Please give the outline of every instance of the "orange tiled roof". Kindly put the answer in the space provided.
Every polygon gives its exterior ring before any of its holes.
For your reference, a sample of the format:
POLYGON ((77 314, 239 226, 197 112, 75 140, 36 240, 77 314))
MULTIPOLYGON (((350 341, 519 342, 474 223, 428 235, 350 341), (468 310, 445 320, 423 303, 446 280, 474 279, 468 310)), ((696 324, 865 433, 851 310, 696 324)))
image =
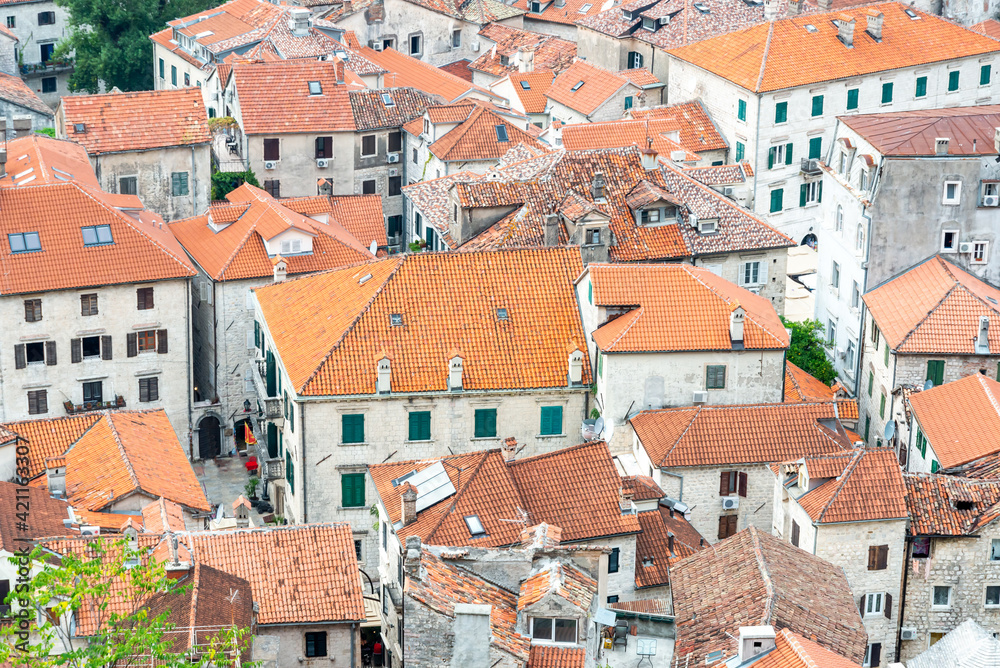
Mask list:
POLYGON ((70 141, 51 138, 46 135, 34 133, 10 141, 8 148, 8 160, 4 176, 0 177, 0 187, 27 185, 63 183, 74 181, 84 186, 98 190, 100 186, 86 151, 82 146, 70 141))
MULTIPOLYGON (((448 361, 457 348, 464 359, 464 387, 468 389, 520 389, 567 386, 568 345, 585 341, 572 283, 583 267, 578 250, 553 248, 483 253, 428 253, 410 254, 268 286, 257 290, 257 298, 284 367, 298 393, 308 395, 367 394, 375 392, 376 362, 386 355, 392 360, 392 392, 446 391, 448 361), (403 326, 390 326, 390 314, 402 315, 403 326), (496 308, 507 308, 508 321, 497 321, 496 308), (450 316, 444 319, 436 305, 448 302, 450 316), (525 366, 521 357, 529 351, 535 364, 525 366)), ((583 384, 590 384, 590 369, 585 360, 583 384)))
POLYGON ((669 599, 663 598, 661 599, 643 599, 631 601, 621 601, 609 604, 608 607, 612 609, 644 613, 656 615, 661 615, 672 616, 673 612, 669 599))
POLYGON ((183 508, 175 502, 166 500, 163 496, 145 506, 141 510, 141 521, 144 531, 152 533, 179 532, 185 530, 183 508))
POLYGON ((1000 40, 1000 22, 995 19, 988 19, 969 27, 972 31, 983 34, 996 39, 1000 40))
MULTIPOLYGON (((100 527, 102 533, 120 533, 125 523, 131 521, 137 528, 142 526, 142 515, 114 513, 112 512, 97 512, 74 508, 74 514, 80 525, 92 526, 96 526, 100 527)), ((61 534, 66 532, 58 532, 61 534)))
POLYGON ((39 114, 51 117, 54 115, 52 108, 45 104, 29 86, 19 77, 0 71, 0 99, 39 114))
POLYGON ((547 146, 505 119, 482 106, 476 106, 467 119, 432 143, 428 149, 441 160, 464 162, 490 160, 497 160, 511 147, 520 143, 526 144, 539 150, 547 150, 547 146), (497 128, 501 126, 505 128, 506 141, 500 141, 497 128))
POLYGON ((668 507, 660 506, 656 510, 639 512, 638 515, 641 531, 636 538, 635 573, 635 588, 663 586, 669 585, 669 568, 678 561, 708 547, 708 544, 693 526, 679 513, 673 513, 668 507), (671 551, 671 537, 673 542, 673 551, 671 551))
POLYGON ((424 543, 446 545, 473 545, 477 547, 498 547, 520 544, 522 527, 543 523, 560 527, 562 541, 568 543, 639 532, 639 524, 635 515, 621 513, 619 502, 620 479, 604 442, 593 442, 507 463, 498 449, 430 460, 395 462, 371 466, 369 471, 382 502, 394 524, 401 521, 401 488, 391 482, 413 471, 419 472, 439 461, 447 463, 446 469, 457 491, 451 496, 419 512, 413 523, 395 528, 401 542, 409 536, 420 536, 424 543), (487 535, 473 539, 463 517, 478 514, 487 535), (509 521, 523 519, 527 524, 509 521))
POLYGON ((828 649, 817 643, 791 631, 786 628, 778 630, 775 639, 775 648, 753 663, 755 668, 861 668, 861 665, 828 649))
MULTIPOLYGON (((518 97, 526 113, 544 113, 548 100, 546 95, 555 77, 554 73, 550 71, 534 71, 529 73, 512 72, 506 77, 510 82, 515 93, 518 97)), ((498 81, 491 85, 491 89, 495 87, 498 81)))
POLYGON ((691 665, 702 665, 707 654, 722 650, 727 657, 736 654, 738 629, 743 626, 772 625, 777 630, 787 628, 853 660, 860 661, 866 652, 867 635, 850 588, 841 568, 751 526, 735 535, 675 564, 671 570, 671 587, 677 631, 676 656, 691 657, 691 665))
POLYGON ((931 445, 942 468, 952 468, 1000 451, 1000 383, 980 374, 973 374, 964 378, 911 395, 909 399, 910 406, 923 433, 931 445))
POLYGON ((472 73, 469 68, 470 62, 468 59, 462 59, 437 67, 447 73, 455 76, 461 79, 471 82, 472 80, 472 73))
MULTIPOLYGON (((864 296, 865 303, 890 347, 897 353, 962 354, 975 355, 980 316, 990 317, 995 323, 1000 315, 1000 290, 977 278, 939 256, 934 256, 867 292, 864 296)), ((1000 327, 991 327, 988 336, 990 354, 1000 354, 1000 327)))
POLYGON ((597 14, 601 9, 604 3, 600 1, 586 0, 564 0, 562 8, 551 2, 543 3, 545 6, 540 13, 531 12, 529 0, 514 0, 512 6, 522 9, 526 11, 525 18, 531 20, 572 26, 579 20, 587 16, 597 14))
POLYGON ((621 479, 622 488, 627 492, 631 492, 635 501, 659 500, 667 495, 652 478, 648 476, 638 475, 634 476, 623 476, 621 479))
POLYGON ((141 151, 159 148, 205 144, 211 141, 208 125, 208 119, 200 87, 182 89, 66 96, 61 103, 65 126, 62 131, 66 137, 84 146, 91 155, 120 152, 141 151), (84 131, 79 133, 75 131, 77 124, 84 124, 84 131))
POLYGON ((643 148, 653 139, 652 147, 662 156, 669 156, 671 150, 678 147, 696 154, 701 151, 726 150, 728 145, 699 101, 694 101, 680 104, 633 111, 633 118, 598 123, 569 125, 562 130, 563 145, 569 150, 635 145, 643 148))
POLYGON ((353 132, 356 128, 348 93, 348 86, 342 81, 338 84, 336 70, 343 65, 334 62, 303 59, 261 63, 234 63, 232 72, 236 94, 239 100, 243 132, 248 135, 283 133, 353 132), (319 82, 322 92, 318 95, 310 95, 309 82, 319 82))
POLYGON ((583 610, 589 610, 597 589, 597 582, 592 578, 571 564, 556 559, 534 569, 532 573, 521 583, 516 607, 520 611, 543 600, 547 595, 552 594, 561 597, 571 604, 583 610))
POLYGON ((942 474, 906 473, 904 477, 906 488, 906 500, 910 521, 907 531, 912 536, 963 536, 976 534, 986 525, 1000 517, 1000 479, 978 480, 942 474))
POLYGON ((643 67, 628 69, 619 71, 618 74, 626 78, 632 83, 640 88, 653 87, 661 87, 665 84, 658 79, 647 69, 643 67))
POLYGON ((587 651, 583 648, 563 647, 539 645, 531 645, 527 668, 584 668, 587 651))
POLYGON ((484 53, 468 65, 470 69, 497 76, 518 72, 519 64, 517 59, 520 49, 527 49, 532 53, 531 61, 534 72, 546 71, 556 75, 572 63, 577 53, 576 43, 547 34, 529 31, 499 23, 492 23, 483 27, 477 34, 495 43, 495 48, 486 49, 484 53))
POLYGON ((867 450, 860 449, 846 456, 806 458, 804 464, 811 480, 826 478, 830 479, 797 499, 798 503, 816 523, 829 523, 900 519, 906 519, 905 487, 896 454, 891 449, 867 450), (826 459, 835 459, 839 464, 840 472, 822 470, 826 459))
POLYGON ((400 127, 412 120, 421 117, 431 102, 428 95, 414 88, 383 88, 348 92, 357 131, 400 127), (392 104, 387 104, 383 96, 387 95, 392 104))
POLYGON ((753 92, 766 92, 990 53, 1000 51, 1000 42, 944 19, 894 1, 856 8, 844 8, 834 13, 812 14, 768 22, 669 50, 671 56, 693 64, 753 92), (838 28, 832 21, 842 15, 853 17, 855 21, 853 48, 847 48, 838 38, 838 28), (873 10, 883 12, 882 40, 878 43, 866 33, 867 13, 873 10), (813 55, 806 62, 796 56, 806 52, 813 55), (913 49, 916 42, 933 48, 913 49), (915 13, 914 19, 905 13, 907 9, 915 13), (806 30, 806 25, 815 26, 815 31, 806 30))
POLYGON ((358 263, 372 258, 368 244, 374 239, 379 246, 386 243, 380 198, 358 200, 352 197, 336 198, 300 198, 289 200, 276 200, 264 191, 247 183, 226 195, 229 203, 212 203, 207 214, 170 223, 169 228, 199 266, 215 280, 220 281, 273 276, 273 264, 264 243, 291 228, 296 228, 313 237, 313 253, 285 256, 288 275, 313 272, 358 263), (359 234, 366 233, 374 236, 362 241, 338 221, 343 210, 344 217, 359 234), (225 227, 217 232, 209 223, 225 227), (303 210, 316 218, 311 218, 296 211, 303 210), (327 213, 325 223, 317 219, 327 213))
POLYGON ((591 263, 587 269, 593 286, 593 304, 599 307, 630 306, 634 309, 598 327, 591 335, 598 348, 607 353, 624 352, 670 352, 696 350, 733 350, 730 335, 730 313, 739 306, 746 311, 744 323, 744 345, 746 350, 778 350, 787 348, 789 339, 770 301, 720 278, 706 269, 683 264, 637 265, 591 263))
POLYGON ((47 488, 28 487, 26 492, 20 491, 15 483, 0 481, 0 549, 12 553, 25 547, 25 540, 31 541, 40 538, 63 535, 71 532, 62 522, 71 518, 68 504, 62 500, 52 498, 47 488), (27 502, 30 521, 27 524, 27 528, 19 527, 18 514, 24 512, 23 507, 27 502), (19 509, 17 501, 22 501, 19 509))
POLYGON ((204 511, 212 509, 164 411, 159 409, 148 411, 105 411, 99 420, 70 447, 66 454, 66 475, 67 497, 72 506, 94 511, 105 509, 121 498, 137 493, 155 497, 161 496, 190 509, 204 511))
POLYGON ((182 537, 182 541, 192 552, 196 561, 245 579, 250 583, 254 601, 259 604, 258 623, 262 625, 365 621, 365 611, 351 525, 344 523, 326 523, 264 528, 190 532, 182 537))
POLYGON ((654 465, 664 468, 683 466, 713 466, 742 463, 763 463, 785 461, 800 457, 838 453, 852 446, 829 426, 837 419, 833 403, 706 406, 643 411, 630 420, 635 432, 654 465))
POLYGON ((624 76, 596 66, 582 60, 577 60, 557 76, 546 94, 548 98, 584 115, 589 115, 595 111, 622 88, 635 85, 624 76), (573 90, 581 81, 582 85, 573 90))
POLYGON ((28 448, 28 478, 33 479, 45 473, 47 459, 63 455, 82 435, 100 419, 101 413, 88 413, 77 415, 54 418, 29 420, 2 424, 4 429, 15 433, 25 441, 28 448))
MULTIPOLYGON (((995 127, 1000 126, 1000 105, 978 105, 967 107, 940 108, 846 116, 837 119, 866 139, 879 154, 893 156, 920 156, 935 157, 936 153, 936 138, 951 138, 947 148, 947 156, 996 155, 993 139, 995 127)), ((869 160, 873 160, 870 155, 861 155, 869 160)))
POLYGON ((838 408, 838 417, 843 420, 857 420, 859 416, 857 401, 849 399, 837 399, 835 388, 829 386, 790 362, 786 360, 784 400, 791 403, 806 402, 819 402, 836 401, 838 408))
POLYGON ((497 97, 486 89, 422 61, 401 53, 392 49, 387 49, 377 52, 367 47, 363 47, 358 51, 362 56, 374 62, 387 71, 383 78, 383 87, 411 87, 433 96, 438 96, 446 102, 454 102, 473 94, 484 99, 488 99, 497 97))

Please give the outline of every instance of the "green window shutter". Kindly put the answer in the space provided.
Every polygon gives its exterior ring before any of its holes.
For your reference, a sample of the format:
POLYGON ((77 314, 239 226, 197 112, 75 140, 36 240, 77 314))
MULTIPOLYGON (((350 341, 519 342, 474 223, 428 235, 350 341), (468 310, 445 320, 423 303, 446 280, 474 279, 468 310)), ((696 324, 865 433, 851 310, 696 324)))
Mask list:
POLYGON ((742 121, 746 121, 747 104, 745 100, 740 99, 738 102, 738 120, 742 121))
POLYGON ((342 443, 363 443, 365 439, 364 430, 364 414, 347 414, 342 416, 342 443))
POLYGON ((496 409, 476 409, 475 414, 475 437, 480 438, 496 437, 496 409))
POLYGON ((799 206, 803 208, 806 204, 807 196, 807 188, 808 188, 807 184, 800 184, 800 193, 799 206))
POLYGON ((267 444, 268 454, 270 458, 274 458, 278 457, 277 428, 273 423, 267 422, 267 444))
POLYGON ((951 92, 959 90, 960 70, 954 70, 949 73, 948 91, 951 92))
POLYGON ((942 360, 930 360, 927 364, 927 372, 925 380, 932 380, 935 387, 942 385, 943 381, 945 362, 942 360))
POLYGON ((931 465, 931 471, 932 473, 936 473, 939 469, 939 465, 937 461, 936 460, 932 460, 931 465))
POLYGON ((871 422, 870 416, 866 416, 864 435, 864 439, 867 443, 869 437, 869 433, 871 422))
POLYGON ((880 418, 885 418, 886 397, 885 393, 882 391, 880 399, 880 418))
POLYGON ((778 102, 775 107, 775 124, 787 122, 787 102, 778 102))
POLYGON ((1000 380, 1000 363, 998 363, 997 370, 997 375, 996 377, 999 382, 1000 380))
POLYGON ((772 147, 768 153, 768 169, 772 169, 774 165, 774 161, 776 156, 776 148, 772 147))
POLYGON ((589 303, 593 304, 593 285, 591 281, 588 281, 588 297, 589 303))
POLYGON ((428 411, 409 412, 409 440, 414 441, 419 441, 430 440, 430 427, 431 413, 428 411))
POLYGON ((725 365, 710 365, 706 367, 706 389, 725 389, 725 379, 726 369, 725 365))
MULTIPOLYGON (((598 361, 598 375, 603 378, 604 354, 601 353, 601 351, 597 351, 598 361)), ((998 377, 1000 377, 1000 365, 998 365, 998 377)))
POLYGON ((268 351, 266 355, 266 389, 268 397, 273 397, 277 395, 276 363, 272 352, 268 351))
POLYGON ((562 406, 543 406, 541 409, 541 414, 540 435, 557 435, 562 434, 563 410, 562 406))
POLYGON ((854 110, 858 108, 859 100, 859 89, 856 88, 847 90, 847 110, 854 110))
POLYGON ((294 482, 295 478, 294 471, 294 465, 289 452, 286 451, 285 456, 285 478, 291 493, 294 494, 294 482))
POLYGON ((820 159, 822 150, 822 137, 814 137, 809 140, 809 152, 808 159, 820 159))
POLYGON ((888 342, 886 342, 884 353, 884 364, 888 369, 889 363, 890 352, 888 342))
POLYGON ((633 97, 631 96, 626 96, 624 100, 624 109, 627 110, 632 108, 633 104, 633 97))
POLYGON ((917 442, 917 446, 920 452, 922 457, 926 457, 926 439, 923 435, 918 427, 916 440, 917 442))
POLYGON ((923 76, 916 79, 915 97, 922 97, 926 96, 927 92, 927 77, 923 76))
POLYGON ((295 428, 295 418, 294 401, 289 406, 289 419, 290 431, 294 432, 295 428))
POLYGON ((739 162, 743 160, 745 151, 745 146, 742 142, 736 141, 736 162, 739 162))
POLYGON ((365 504, 365 473, 346 473, 342 475, 342 507, 363 507, 365 504))
POLYGON ((987 64, 988 65, 982 65, 980 69, 980 80, 979 82, 981 86, 989 85, 991 80, 991 65, 987 64))
POLYGON ((812 105, 811 114, 813 117, 820 116, 823 114, 824 95, 817 95, 812 97, 812 105))
POLYGON ((783 189, 779 188, 771 190, 770 197, 770 212, 773 213, 782 211, 783 207, 783 189))
POLYGON ((868 392, 869 397, 873 397, 874 375, 873 368, 869 373, 868 392))
POLYGON ((260 327, 259 322, 255 320, 254 323, 255 347, 260 349, 260 327))
POLYGON ((886 104, 891 103, 893 98, 893 82, 887 82, 882 85, 881 103, 886 104))
POLYGON ((793 144, 791 143, 786 144, 785 157, 785 165, 791 165, 793 160, 793 144))

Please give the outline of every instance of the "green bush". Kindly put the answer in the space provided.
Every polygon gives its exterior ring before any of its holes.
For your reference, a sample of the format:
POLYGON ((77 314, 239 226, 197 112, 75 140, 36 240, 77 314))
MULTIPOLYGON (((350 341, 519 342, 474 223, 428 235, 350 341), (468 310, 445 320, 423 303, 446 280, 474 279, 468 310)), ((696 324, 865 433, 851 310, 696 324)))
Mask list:
POLYGON ((787 355, 787 360, 823 382, 829 385, 837 378, 837 374, 825 351, 829 346, 823 338, 824 328, 820 322, 815 320, 807 320, 800 322, 789 321, 782 318, 783 325, 791 331, 790 346, 787 355))
POLYGON ((46 135, 53 138, 55 137, 55 132, 54 128, 42 128, 36 130, 35 133, 46 135))
POLYGON ((211 179, 212 183, 211 196, 212 200, 223 200, 228 193, 237 188, 244 183, 248 183, 253 186, 260 187, 258 180, 252 170, 248 170, 244 172, 213 172, 211 179))

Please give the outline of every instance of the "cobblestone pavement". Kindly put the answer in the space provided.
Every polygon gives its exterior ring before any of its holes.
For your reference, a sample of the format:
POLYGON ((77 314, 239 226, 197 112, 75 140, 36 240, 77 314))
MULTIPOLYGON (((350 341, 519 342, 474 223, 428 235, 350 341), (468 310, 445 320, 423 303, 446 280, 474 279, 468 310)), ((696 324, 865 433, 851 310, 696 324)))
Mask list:
MULTIPOLYGON (((214 507, 220 504, 224 505, 224 513, 226 517, 233 517, 233 504, 240 495, 245 493, 244 488, 250 477, 245 468, 246 457, 221 457, 210 460, 197 461, 192 464, 197 477, 201 483, 209 501, 214 507)), ((256 509, 251 509, 251 518, 255 526, 262 526, 264 523, 256 509)), ((257 489, 257 495, 262 497, 262 482, 257 489)))

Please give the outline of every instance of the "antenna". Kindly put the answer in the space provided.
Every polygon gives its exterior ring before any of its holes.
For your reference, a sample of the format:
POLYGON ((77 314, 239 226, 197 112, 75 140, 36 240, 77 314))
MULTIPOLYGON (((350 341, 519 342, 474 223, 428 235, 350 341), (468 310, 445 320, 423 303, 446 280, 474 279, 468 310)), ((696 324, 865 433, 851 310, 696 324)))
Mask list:
POLYGON ((896 421, 893 419, 886 423, 884 431, 884 435, 887 442, 891 442, 896 433, 896 421))
POLYGON ((605 426, 605 422, 603 417, 598 417, 594 425, 594 430, 599 437, 603 432, 604 426, 605 426))
POLYGON ((922 389, 925 391, 930 389, 934 387, 934 381, 931 379, 927 379, 924 384, 922 389))
POLYGON ((377 241, 373 239, 371 243, 369 248, 370 252, 373 256, 376 254, 377 248, 377 241))

